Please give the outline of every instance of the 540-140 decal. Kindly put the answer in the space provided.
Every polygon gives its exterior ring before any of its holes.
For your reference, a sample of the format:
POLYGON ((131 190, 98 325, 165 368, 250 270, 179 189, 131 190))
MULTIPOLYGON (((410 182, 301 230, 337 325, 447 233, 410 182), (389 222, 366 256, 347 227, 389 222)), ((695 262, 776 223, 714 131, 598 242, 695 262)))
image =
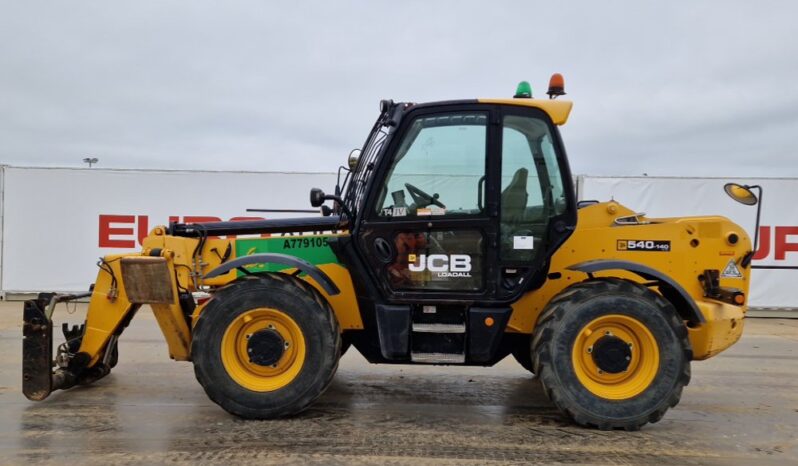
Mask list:
POLYGON ((671 242, 664 240, 617 240, 617 251, 638 251, 669 252, 671 249, 671 242))

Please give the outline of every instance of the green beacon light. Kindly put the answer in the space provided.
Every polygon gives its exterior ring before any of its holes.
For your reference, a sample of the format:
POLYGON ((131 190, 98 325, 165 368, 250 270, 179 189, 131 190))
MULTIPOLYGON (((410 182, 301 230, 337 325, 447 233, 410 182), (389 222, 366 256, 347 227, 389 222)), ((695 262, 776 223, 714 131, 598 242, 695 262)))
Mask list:
POLYGON ((532 89, 528 81, 522 81, 518 84, 514 98, 532 98, 532 89))

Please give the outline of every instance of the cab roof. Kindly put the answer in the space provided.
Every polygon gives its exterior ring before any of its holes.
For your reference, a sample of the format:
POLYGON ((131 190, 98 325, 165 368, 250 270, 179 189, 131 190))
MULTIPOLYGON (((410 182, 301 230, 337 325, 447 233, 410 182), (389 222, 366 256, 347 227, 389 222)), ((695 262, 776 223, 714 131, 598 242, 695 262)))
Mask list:
POLYGON ((542 99, 526 98, 501 98, 497 99, 478 99, 479 103, 522 106, 536 108, 541 110, 548 114, 552 121, 556 125, 564 125, 567 121, 573 105, 573 101, 561 100, 542 99))
POLYGON ((537 99, 530 98, 489 98, 485 99, 472 99, 429 102, 410 104, 414 107, 418 107, 437 106, 451 104, 471 104, 476 103, 480 104, 507 105, 519 106, 536 108, 541 110, 547 114, 555 125, 564 125, 567 121, 573 105, 573 101, 563 100, 537 99))

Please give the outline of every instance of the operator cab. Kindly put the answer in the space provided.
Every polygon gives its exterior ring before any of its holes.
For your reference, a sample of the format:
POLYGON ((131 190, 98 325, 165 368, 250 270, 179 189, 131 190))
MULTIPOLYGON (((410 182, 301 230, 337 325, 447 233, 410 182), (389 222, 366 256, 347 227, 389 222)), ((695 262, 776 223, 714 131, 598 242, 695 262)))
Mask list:
MULTIPOLYGON (((381 114, 362 150, 349 155, 351 171, 345 182, 342 197, 324 195, 319 190, 311 195, 316 205, 333 198, 352 235, 333 244, 336 254, 347 264, 361 300, 361 309, 374 309, 377 322, 384 321, 383 326, 449 325, 468 326, 470 312, 482 312, 501 324, 496 336, 502 333, 509 316, 509 305, 526 292, 538 288, 547 278, 549 259, 576 226, 576 203, 569 167, 557 126, 566 121, 571 102, 533 99, 528 84, 522 83, 514 99, 447 101, 421 104, 381 102, 381 114)), ((405 342, 382 342, 382 356, 401 360, 407 354, 405 342)), ((428 353, 448 353, 435 344, 428 353)))

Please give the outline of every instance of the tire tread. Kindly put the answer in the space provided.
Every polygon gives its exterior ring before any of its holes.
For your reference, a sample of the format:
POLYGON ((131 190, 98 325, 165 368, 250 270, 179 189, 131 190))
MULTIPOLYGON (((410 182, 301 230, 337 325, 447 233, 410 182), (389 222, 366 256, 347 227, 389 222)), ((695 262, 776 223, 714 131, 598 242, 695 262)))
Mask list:
POLYGON ((628 280, 616 278, 597 278, 572 285, 552 299, 540 317, 533 333, 532 341, 533 369, 540 379, 547 397, 567 416, 579 425, 597 428, 601 430, 622 429, 630 431, 638 430, 645 424, 658 422, 668 409, 678 404, 684 387, 689 384, 691 377, 690 364, 692 353, 686 326, 670 303, 659 294, 638 283, 628 280), (555 332, 555 328, 565 315, 569 306, 594 296, 598 293, 628 293, 651 300, 668 320, 684 352, 683 363, 675 384, 665 403, 661 403, 655 411, 624 421, 593 418, 585 414, 567 397, 560 393, 561 388, 551 367, 551 346, 555 332))

